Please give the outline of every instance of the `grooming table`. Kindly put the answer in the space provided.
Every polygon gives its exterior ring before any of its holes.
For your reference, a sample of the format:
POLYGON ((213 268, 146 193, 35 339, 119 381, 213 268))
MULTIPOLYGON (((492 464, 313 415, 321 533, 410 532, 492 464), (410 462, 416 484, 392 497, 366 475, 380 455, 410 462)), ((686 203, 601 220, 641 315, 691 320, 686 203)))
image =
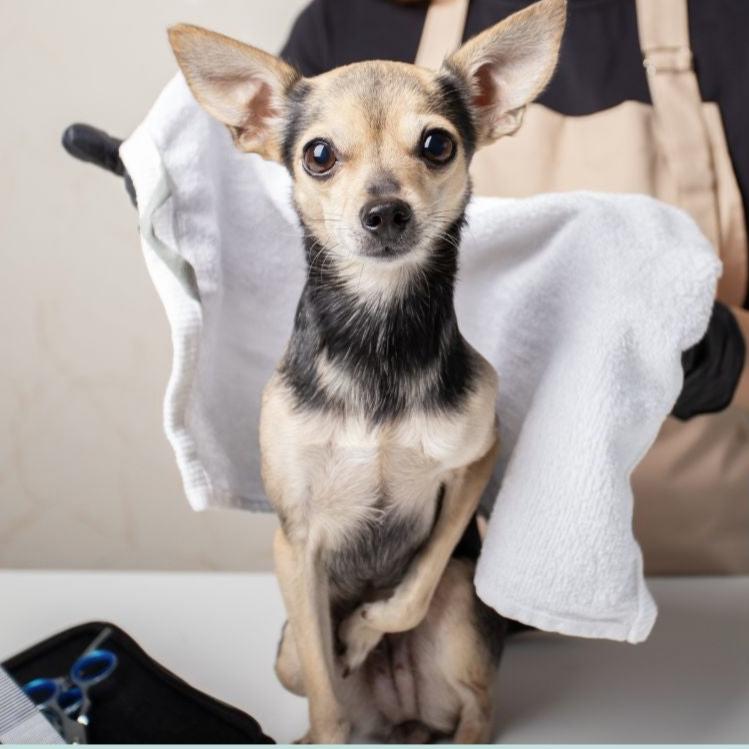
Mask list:
MULTIPOLYGON (((638 646, 533 633, 511 638, 500 668, 496 738, 504 743, 749 743, 749 577, 726 578, 675 578, 651 580, 651 588, 661 611, 650 641, 638 646)), ((271 574, 0 571, 0 661, 67 626, 90 620, 111 620, 126 630, 149 654, 197 688, 251 713, 277 742, 288 742, 301 736, 307 726, 306 701, 287 693, 274 678, 273 663, 284 613, 276 582, 271 574)))

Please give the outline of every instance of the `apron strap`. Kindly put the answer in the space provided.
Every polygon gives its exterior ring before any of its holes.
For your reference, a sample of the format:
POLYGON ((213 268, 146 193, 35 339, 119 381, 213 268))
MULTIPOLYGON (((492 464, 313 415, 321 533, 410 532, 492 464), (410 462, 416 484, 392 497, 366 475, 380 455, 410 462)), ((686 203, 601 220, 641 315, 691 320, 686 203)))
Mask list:
POLYGON ((415 61, 417 65, 438 70, 446 56, 456 50, 462 42, 469 0, 431 0, 426 16, 419 46, 415 61))
POLYGON ((689 213, 716 248, 720 249, 720 239, 717 203, 717 184, 708 131, 703 116, 702 103, 697 80, 693 67, 689 36, 687 0, 637 0, 637 13, 640 43, 656 118, 657 136, 678 190, 678 205, 689 213))

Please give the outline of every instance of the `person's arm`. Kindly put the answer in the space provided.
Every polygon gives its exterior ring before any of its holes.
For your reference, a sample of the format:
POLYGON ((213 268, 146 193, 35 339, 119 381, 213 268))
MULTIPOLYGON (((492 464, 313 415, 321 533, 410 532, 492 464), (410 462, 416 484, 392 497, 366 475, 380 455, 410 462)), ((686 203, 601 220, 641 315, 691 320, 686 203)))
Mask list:
POLYGON ((741 309, 730 308, 716 301, 707 331, 702 340, 683 354, 684 384, 672 414, 683 421, 701 414, 718 412, 732 405, 749 408, 749 374, 744 366, 746 350, 745 341, 749 335, 749 312, 741 309))

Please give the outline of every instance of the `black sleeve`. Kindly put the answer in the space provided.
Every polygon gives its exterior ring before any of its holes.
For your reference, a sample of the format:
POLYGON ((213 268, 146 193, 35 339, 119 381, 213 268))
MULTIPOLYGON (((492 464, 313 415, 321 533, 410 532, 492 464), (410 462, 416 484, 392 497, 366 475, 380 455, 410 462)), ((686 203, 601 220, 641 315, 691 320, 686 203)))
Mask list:
POLYGON ((294 23, 289 36, 281 52, 281 57, 296 68, 305 76, 313 76, 318 75, 332 68, 332 42, 326 20, 326 9, 323 0, 313 0, 305 8, 294 23))
POLYGON ((296 21, 280 55, 307 76, 317 75, 339 66, 365 60, 379 59, 414 62, 429 2, 396 2, 392 0, 312 0, 296 21))
MULTIPOLYGON (((690 0, 689 7, 690 36, 694 54, 694 66, 697 74, 701 95, 704 101, 716 102, 719 106, 731 161, 743 200, 746 221, 749 227, 749 90, 746 85, 749 72, 749 44, 746 37, 749 32, 749 2, 745 0, 690 0)), ((749 306, 749 296, 743 306, 749 306)))
POLYGON ((706 335, 700 342, 683 354, 684 382, 683 389, 673 409, 673 415, 682 420, 701 414, 717 412, 726 408, 732 400, 744 366, 745 356, 745 342, 740 328, 732 312, 723 304, 716 301, 706 335))

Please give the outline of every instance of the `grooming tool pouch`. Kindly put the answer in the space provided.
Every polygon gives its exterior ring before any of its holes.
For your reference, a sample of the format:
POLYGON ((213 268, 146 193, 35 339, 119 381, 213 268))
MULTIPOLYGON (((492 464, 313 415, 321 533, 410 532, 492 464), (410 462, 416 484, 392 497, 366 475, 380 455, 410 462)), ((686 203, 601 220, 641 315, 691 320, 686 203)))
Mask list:
POLYGON ((61 675, 67 673, 71 665, 105 626, 113 630, 102 647, 114 652, 118 660, 117 668, 107 679, 92 689, 91 721, 88 729, 88 742, 95 744, 131 743, 190 744, 267 744, 275 742, 264 734, 256 720, 241 711, 209 696, 192 687, 146 654, 132 638, 112 623, 90 622, 60 632, 5 661, 2 666, 18 684, 22 685, 35 678, 61 675))

